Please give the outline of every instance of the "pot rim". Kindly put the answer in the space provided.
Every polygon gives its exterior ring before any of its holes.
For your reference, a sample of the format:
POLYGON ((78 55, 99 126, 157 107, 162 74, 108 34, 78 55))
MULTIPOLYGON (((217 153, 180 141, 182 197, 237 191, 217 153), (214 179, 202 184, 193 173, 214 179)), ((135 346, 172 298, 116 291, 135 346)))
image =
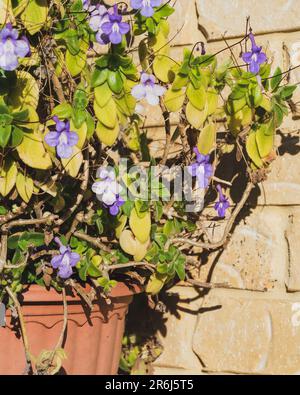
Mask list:
MULTIPOLYGON (((45 287, 35 284, 31 284, 26 291, 21 293, 23 299, 21 304, 42 303, 40 302, 49 303, 62 303, 62 295, 52 287, 49 290, 45 287)), ((117 284, 108 295, 108 297, 113 299, 129 297, 139 293, 143 292, 143 287, 137 284, 131 283, 118 282, 117 284)), ((67 294, 67 302, 74 302, 81 301, 80 296, 73 290, 73 295, 67 294)), ((85 289, 88 291, 91 289, 91 286, 87 284, 85 289)))

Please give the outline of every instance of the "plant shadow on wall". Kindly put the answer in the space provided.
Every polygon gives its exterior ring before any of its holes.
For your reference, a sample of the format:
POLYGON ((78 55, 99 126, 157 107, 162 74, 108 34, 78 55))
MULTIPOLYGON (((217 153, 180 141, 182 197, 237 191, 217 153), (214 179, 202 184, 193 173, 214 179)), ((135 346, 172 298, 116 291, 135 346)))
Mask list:
MULTIPOLYGON (((1 358, 6 353, 4 335, 19 349, 22 340, 25 351, 27 374, 55 374, 62 368, 68 373, 116 373, 123 320, 134 293, 146 291, 137 301, 148 312, 145 301, 153 308, 153 314, 160 316, 158 309, 168 309, 176 315, 176 297, 172 296, 172 307, 168 307, 168 293, 162 293, 162 302, 157 301, 159 292, 179 282, 199 289, 199 298, 212 287, 210 272, 206 283, 199 283, 193 274, 207 263, 210 254, 225 247, 237 224, 249 214, 258 197, 258 183, 266 179, 271 164, 277 157, 275 137, 287 115, 296 85, 289 85, 285 79, 290 70, 273 69, 262 47, 257 44, 248 22, 245 37, 213 55, 201 41, 191 49, 185 48, 179 59, 172 59, 169 17, 175 11, 171 1, 155 0, 146 3, 139 0, 130 0, 130 7, 121 2, 110 6, 104 1, 60 1, 33 0, 29 3, 5 1, 0 13, 0 219, 1 234, 0 265, 0 300, 2 314, 0 318, 0 369, 15 368, 1 358), (58 308, 53 315, 60 316, 61 330, 50 335, 55 325, 44 325, 48 330, 38 337, 31 334, 29 305, 33 310, 41 306, 58 308), (147 134, 146 108, 151 116, 158 109, 164 121, 165 143, 158 158, 152 153, 147 134), (79 308, 81 319, 89 323, 74 333, 73 319, 79 308), (12 319, 23 339, 16 339, 8 323, 12 319), (96 334, 105 333, 105 319, 113 325, 101 341, 96 334), (218 62, 218 54, 225 51, 229 54, 228 61, 218 62), (230 54, 235 47, 242 52, 238 62, 230 54), (122 319, 117 321, 113 312, 122 309, 122 319), (174 115, 178 120, 175 130, 170 126, 174 115), (47 346, 42 350, 37 340, 45 340, 47 346), (73 347, 72 336, 82 339, 73 347), (80 355, 66 359, 75 349, 80 355), (106 344, 111 346, 106 355, 102 351, 106 344), (94 346, 87 352, 91 339, 95 340, 94 346), (128 160, 124 170, 123 159, 128 160)), ((128 352, 122 363, 127 372, 139 353, 131 335, 123 340, 128 352)), ((159 352, 159 346, 151 334, 143 351, 152 360, 159 352)), ((164 322, 155 321, 152 331, 165 331, 164 322)), ((24 358, 19 351, 18 369, 24 366, 24 358)), ((52 315, 39 310, 41 321, 52 315)), ((130 313, 128 321, 129 325, 136 321, 130 313)))
MULTIPOLYGON (((137 296, 129 309, 126 325, 122 356, 120 366, 120 374, 149 374, 153 372, 152 364, 164 350, 158 339, 167 336, 167 317, 173 316, 180 320, 183 312, 195 316, 223 308, 222 304, 204 308, 200 307, 192 309, 188 307, 183 307, 182 303, 186 306, 192 302, 199 301, 210 292, 212 288, 219 286, 226 289, 227 284, 215 284, 211 282, 214 270, 218 264, 219 259, 226 247, 226 242, 217 252, 207 272, 206 283, 202 283, 196 280, 191 282, 191 286, 194 286, 198 295, 192 298, 186 298, 175 292, 167 292, 178 283, 178 279, 170 282, 164 288, 156 297, 150 297, 144 294, 137 296), (143 317, 143 320, 136 320, 136 317, 143 317)), ((233 180, 230 190, 230 196, 233 204, 237 204, 241 199, 246 187, 246 183, 243 174, 246 170, 246 165, 237 154, 237 149, 230 153, 225 155, 220 162, 219 170, 215 173, 218 178, 229 182, 233 180)), ((246 219, 257 206, 257 200, 263 193, 264 178, 259 186, 257 185, 251 192, 249 199, 237 217, 231 229, 231 235, 237 226, 246 219)), ((284 133, 279 130, 280 144, 277 148, 278 156, 289 155, 294 156, 300 152, 299 137, 289 133, 284 133)), ((190 274, 188 269, 186 275, 190 278, 196 277, 207 263, 211 252, 204 251, 194 255, 199 262, 196 272, 192 266, 190 274)), ((206 194, 206 207, 216 201, 216 192, 206 194)), ((193 256, 192 249, 189 256, 193 256)))

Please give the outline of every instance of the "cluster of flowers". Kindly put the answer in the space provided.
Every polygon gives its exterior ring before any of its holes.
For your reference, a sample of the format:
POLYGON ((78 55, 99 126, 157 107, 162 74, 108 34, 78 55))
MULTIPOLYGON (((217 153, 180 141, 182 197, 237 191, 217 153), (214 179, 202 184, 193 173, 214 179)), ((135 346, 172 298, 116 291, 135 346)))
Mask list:
POLYGON ((97 198, 102 202, 106 208, 108 208, 111 215, 115 216, 119 213, 119 209, 126 201, 119 195, 122 191, 122 186, 117 182, 116 177, 115 171, 112 169, 103 168, 99 168, 96 175, 98 180, 92 185, 92 189, 94 193, 96 193, 97 198))
MULTIPOLYGON (((89 15, 89 26, 96 34, 96 41, 103 45, 110 43, 114 45, 120 44, 123 38, 130 30, 130 24, 123 21, 123 17, 119 12, 117 3, 109 9, 102 5, 91 5, 90 0, 83 0, 83 7, 89 15)), ((19 59, 30 55, 30 46, 26 37, 19 38, 19 32, 7 23, 0 32, 0 68, 5 71, 13 71, 19 67, 19 59)), ((92 189, 98 198, 109 211, 111 215, 116 216, 119 212, 120 208, 125 202, 121 196, 122 188, 116 179, 115 171, 100 167, 97 172, 97 181, 92 185, 92 189)), ((71 158, 73 147, 77 144, 79 139, 78 134, 70 130, 70 120, 63 121, 54 116, 55 130, 47 133, 44 140, 50 147, 56 147, 57 156, 61 158, 71 158)), ((153 75, 142 72, 140 82, 132 90, 132 96, 139 101, 145 99, 149 104, 154 106, 159 104, 160 97, 164 95, 166 88, 156 83, 153 75)), ((53 257, 51 262, 54 269, 58 269, 58 275, 64 279, 69 278, 73 272, 72 268, 80 261, 80 255, 72 251, 68 245, 64 246, 58 237, 54 239, 59 246, 59 255, 53 257)), ((189 171, 192 176, 197 178, 198 187, 205 189, 209 186, 210 180, 213 174, 213 167, 210 161, 210 156, 201 154, 197 148, 193 148, 196 155, 196 161, 189 166, 189 171)), ((257 46, 252 32, 248 35, 251 42, 251 51, 243 53, 242 58, 249 66, 249 71, 257 76, 261 65, 267 61, 266 54, 262 52, 262 47, 257 46)), ((145 17, 152 17, 156 7, 162 6, 162 0, 130 0, 131 7, 145 17)), ((229 200, 223 193, 221 186, 217 185, 219 198, 214 207, 220 219, 226 216, 226 211, 229 207, 229 200)))

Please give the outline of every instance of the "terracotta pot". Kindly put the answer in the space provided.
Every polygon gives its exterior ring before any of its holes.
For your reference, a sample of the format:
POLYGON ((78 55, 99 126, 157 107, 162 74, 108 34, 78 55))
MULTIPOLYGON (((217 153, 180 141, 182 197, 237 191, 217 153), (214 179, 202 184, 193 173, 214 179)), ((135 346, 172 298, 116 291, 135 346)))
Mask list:
MULTIPOLYGON (((123 283, 118 283, 110 295, 112 304, 108 306, 102 298, 94 304, 91 312, 84 305, 78 296, 68 296, 68 323, 64 346, 67 356, 63 363, 62 374, 86 374, 95 375, 108 374, 117 374, 121 350, 121 345, 125 322, 126 313, 135 293, 141 292, 138 286, 129 287, 123 283)), ((63 307, 61 295, 53 289, 49 291, 42 287, 33 284, 24 295, 24 299, 21 304, 27 331, 31 352, 34 356, 38 356, 42 350, 52 350, 56 345, 62 329, 63 321, 63 307)), ((17 321, 12 318, 8 308, 6 318, 6 328, 0 328, 0 374, 23 374, 26 365, 23 344, 19 331, 14 328, 13 321, 17 321)))

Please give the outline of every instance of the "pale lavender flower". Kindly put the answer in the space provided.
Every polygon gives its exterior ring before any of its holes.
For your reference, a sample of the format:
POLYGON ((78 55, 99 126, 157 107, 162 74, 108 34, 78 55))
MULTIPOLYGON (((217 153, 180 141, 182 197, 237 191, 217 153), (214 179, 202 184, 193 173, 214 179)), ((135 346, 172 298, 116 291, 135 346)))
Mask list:
POLYGON ((188 166, 188 170, 191 175, 197 177, 199 188, 207 188, 209 184, 210 179, 213 173, 213 168, 211 164, 209 163, 210 157, 209 155, 204 155, 200 153, 197 147, 196 146, 193 150, 196 155, 196 162, 188 166))
POLYGON ((159 103, 159 97, 163 95, 167 89, 158 84, 155 84, 155 78, 153 75, 143 72, 141 75, 141 79, 140 84, 137 85, 133 87, 131 92, 132 96, 138 100, 142 100, 144 97, 150 105, 158 105, 159 103))
POLYGON ((257 46, 255 40, 254 35, 250 32, 249 36, 252 46, 251 51, 249 52, 243 53, 242 57, 244 61, 244 62, 249 64, 249 68, 251 73, 256 74, 258 73, 260 69, 260 65, 266 62, 267 58, 266 54, 262 52, 262 48, 261 46, 257 46))
POLYGON ((123 205, 125 201, 121 198, 119 194, 122 190, 122 188, 116 180, 115 171, 112 169, 100 168, 97 172, 97 178, 99 178, 99 181, 96 181, 92 186, 92 190, 100 201, 103 202, 104 206, 109 209, 111 215, 117 215, 119 211, 119 207, 123 205))
POLYGON ((153 16, 154 12, 154 7, 157 7, 161 5, 162 1, 163 0, 131 0, 131 6, 133 9, 140 10, 141 15, 146 16, 144 17, 149 17, 153 16))
POLYGON ((90 6, 90 0, 82 0, 82 5, 84 10, 88 10, 90 6))
POLYGON ((19 34, 17 30, 12 28, 12 26, 9 22, 0 32, 0 68, 6 71, 12 71, 16 69, 19 65, 18 58, 23 58, 30 54, 30 47, 27 38, 25 37, 18 39, 19 34))
POLYGON ((46 134, 45 138, 45 142, 50 146, 56 148, 57 155, 61 158, 70 158, 72 154, 73 150, 72 146, 74 146, 78 143, 79 137, 75 132, 70 131, 70 122, 68 121, 64 122, 59 120, 57 116, 54 116, 53 119, 56 124, 56 131, 52 131, 46 134))
POLYGON ((219 194, 219 200, 215 203, 214 207, 217 212, 219 217, 222 218, 224 218, 226 214, 226 210, 229 208, 230 204, 228 200, 223 194, 222 189, 220 185, 217 185, 217 189, 219 194))
POLYGON ((58 274, 61 278, 66 279, 70 277, 73 273, 72 267, 74 267, 80 260, 80 256, 78 253, 72 252, 70 247, 68 245, 66 246, 65 247, 57 236, 54 240, 59 245, 59 249, 60 253, 59 255, 53 257, 51 261, 52 267, 55 269, 59 269, 58 274))
POLYGON ((91 29, 95 32, 97 32, 96 37, 97 42, 103 45, 108 44, 110 41, 108 35, 103 32, 102 28, 103 24, 109 22, 109 15, 108 11, 106 7, 98 4, 97 6, 89 6, 88 10, 90 14, 89 25, 91 29))
POLYGON ((122 22, 122 17, 123 16, 118 13, 118 8, 117 4, 115 4, 112 11, 108 13, 109 21, 102 24, 101 28, 104 34, 108 36, 109 40, 112 44, 120 44, 122 41, 122 36, 128 33, 130 29, 130 27, 128 23, 124 22, 122 22))

